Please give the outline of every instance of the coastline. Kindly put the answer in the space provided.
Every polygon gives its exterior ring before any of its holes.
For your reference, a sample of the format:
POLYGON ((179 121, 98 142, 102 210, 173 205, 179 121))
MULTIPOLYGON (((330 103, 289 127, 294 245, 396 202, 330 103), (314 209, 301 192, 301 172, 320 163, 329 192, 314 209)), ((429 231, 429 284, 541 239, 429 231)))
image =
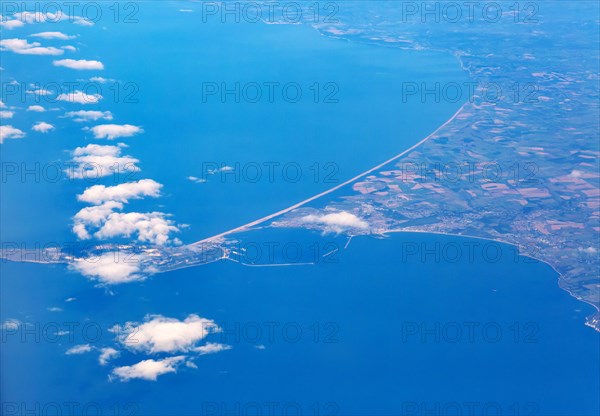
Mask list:
POLYGON ((463 108, 471 102, 467 101, 455 112, 453 116, 440 126, 433 132, 423 139, 407 149, 387 160, 361 173, 346 181, 320 193, 279 211, 238 227, 187 245, 191 246, 195 246, 210 242, 234 233, 245 231, 256 225, 258 225, 287 213, 346 186, 380 169, 386 165, 391 163, 417 148, 430 139, 459 116, 463 112, 463 108))
MULTIPOLYGON (((429 231, 394 229, 386 230, 378 234, 384 236, 388 233, 416 233, 446 236, 450 236, 459 237, 482 240, 504 244, 520 249, 525 248, 516 243, 514 243, 498 239, 464 234, 448 233, 429 231)), ((549 261, 530 255, 519 252, 519 256, 529 258, 547 265, 558 275, 559 288, 563 290, 577 300, 592 306, 597 311, 595 312, 600 313, 600 309, 598 305, 593 304, 586 300, 575 295, 574 293, 560 285, 561 280, 564 280, 562 274, 549 261)), ((596 327, 586 322, 586 326, 590 326, 600 333, 600 327, 596 327)))

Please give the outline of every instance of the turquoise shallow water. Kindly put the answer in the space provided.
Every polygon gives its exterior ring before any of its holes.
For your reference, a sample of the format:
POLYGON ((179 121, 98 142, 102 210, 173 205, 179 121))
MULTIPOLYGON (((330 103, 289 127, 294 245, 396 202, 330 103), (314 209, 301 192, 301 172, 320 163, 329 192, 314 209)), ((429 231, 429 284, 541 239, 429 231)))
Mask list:
MULTIPOLYGON (((265 415, 265 403, 299 404, 305 415, 318 402, 323 415, 334 407, 341 414, 408 414, 415 409, 460 406, 464 413, 469 405, 503 410, 503 414, 593 415, 598 413, 598 333, 582 324, 592 308, 575 300, 556 286, 556 274, 546 265, 516 256, 512 247, 453 237, 402 234, 383 240, 356 237, 347 249, 327 262, 295 267, 249 267, 227 262, 157 275, 147 282, 118 287, 112 297, 60 268, 19 264, 4 264, 2 315, 33 322, 64 324, 71 321, 96 323, 104 329, 127 320, 140 320, 149 313, 182 318, 192 312, 216 320, 226 331, 207 339, 232 345, 232 350, 195 359, 198 369, 180 368, 177 374, 162 375, 158 382, 109 382, 107 375, 110 367, 97 366, 97 352, 73 357, 63 355, 72 343, 21 342, 18 336, 9 337, 3 348, 3 379, 3 401, 29 403, 55 401, 99 402, 103 408, 134 402, 141 414, 209 414, 215 402, 222 409, 259 403, 265 415), (463 247, 462 257, 450 255, 423 263, 420 255, 433 247, 463 247), (59 304, 65 311, 53 314, 44 308, 59 304), (466 255, 466 247, 475 247, 472 258, 466 255), (67 297, 76 297, 78 301, 63 303, 67 297)), ((278 231, 254 235, 253 242, 294 242, 306 248, 320 240, 334 245, 346 243, 333 238, 324 239, 312 233, 278 231)), ((135 362, 142 357, 126 353, 113 363, 121 366, 135 362)), ((104 331, 95 346, 112 345, 111 334, 104 331)), ((83 341, 82 331, 75 331, 77 344, 83 341)), ((88 338, 97 338, 91 329, 88 338)))

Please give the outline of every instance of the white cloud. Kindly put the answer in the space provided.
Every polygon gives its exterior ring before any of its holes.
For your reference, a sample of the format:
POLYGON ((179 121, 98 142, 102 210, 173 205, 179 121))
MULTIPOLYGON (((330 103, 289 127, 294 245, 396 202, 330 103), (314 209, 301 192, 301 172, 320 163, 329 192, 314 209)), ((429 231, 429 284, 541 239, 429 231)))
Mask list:
POLYGON ((0 144, 2 144, 3 143, 5 139, 17 139, 25 137, 25 133, 19 129, 15 128, 10 125, 0 125, 0 144))
POLYGON ((206 183, 207 181, 206 179, 200 178, 193 176, 188 176, 187 179, 195 183, 206 183))
POLYGON ((235 170, 236 169, 232 167, 226 165, 219 168, 207 171, 209 172, 207 173, 213 175, 221 172, 227 172, 235 170))
POLYGON ((12 111, 0 110, 0 119, 6 119, 11 118, 14 116, 14 112, 12 111))
POLYGON ((142 256, 125 254, 117 252, 109 252, 102 255, 88 258, 77 259, 69 267, 73 270, 91 279, 96 280, 103 284, 108 285, 127 283, 143 280, 147 277, 142 273, 151 274, 152 270, 143 267, 144 258, 142 256))
POLYGON ((27 108, 27 111, 40 112, 45 112, 45 108, 39 105, 32 105, 27 108))
POLYGON ((191 9, 179 9, 179 12, 183 12, 187 13, 192 12, 194 11, 191 9))
POLYGON ((159 315, 150 315, 146 316, 144 323, 128 322, 123 326, 117 325, 110 330, 115 333, 118 340, 124 347, 134 352, 157 353, 165 352, 167 353, 192 351, 196 348, 196 344, 210 334, 219 332, 220 328, 213 320, 207 319, 191 313, 187 318, 182 321, 174 318, 170 318, 159 315))
POLYGON ((583 172, 578 170, 574 170, 568 175, 575 178, 580 178, 582 176, 583 172))
POLYGON ((79 147, 74 150, 74 156, 80 156, 88 154, 98 156, 117 156, 121 153, 121 146, 101 145, 95 144, 90 144, 84 147, 79 147))
POLYGON ((9 318, 4 321, 0 327, 0 329, 4 330, 5 331, 15 331, 19 329, 22 324, 23 326, 22 322, 17 319, 11 318, 9 318))
POLYGON ((344 211, 323 215, 308 215, 303 217, 302 221, 306 223, 319 225, 323 226, 325 232, 341 233, 347 230, 354 229, 366 230, 370 227, 367 222, 359 218, 354 214, 344 211))
POLYGON ((47 12, 46 13, 40 12, 34 12, 24 11, 22 12, 16 13, 12 16, 23 23, 31 24, 36 23, 42 23, 46 22, 55 23, 62 21, 69 21, 74 24, 82 26, 93 26, 94 22, 86 18, 79 16, 71 16, 59 10, 57 13, 47 12))
POLYGON ((4 28, 5 29, 11 30, 15 28, 23 26, 25 24, 21 21, 16 19, 11 19, 13 20, 6 20, 4 21, 0 20, 0 27, 4 28))
POLYGON ((106 83, 116 81, 113 79, 109 79, 101 77, 97 76, 99 77, 91 77, 90 80, 91 82, 95 82, 103 84, 106 83))
POLYGON ((77 25, 84 26, 93 26, 95 23, 92 21, 88 19, 78 16, 73 16, 73 23, 77 25))
POLYGON ((45 13, 41 12, 37 12, 23 11, 23 12, 14 13, 13 17, 25 23, 31 24, 36 23, 42 23, 47 21, 52 22, 57 22, 63 19, 66 16, 61 12, 53 13, 49 12, 45 13))
POLYGON ((185 356, 178 356, 174 357, 169 357, 161 360, 147 359, 131 366, 125 366, 114 368, 112 374, 122 381, 127 381, 133 379, 140 379, 152 381, 156 381, 158 376, 170 373, 176 373, 178 366, 185 360, 185 356))
POLYGON ((70 93, 64 94, 66 93, 60 94, 56 100, 69 102, 73 103, 86 104, 96 104, 103 98, 102 95, 95 93, 97 94, 90 95, 78 90, 70 93))
POLYGON ((0 40, 0 50, 4 50, 13 52, 18 54, 31 55, 54 55, 54 56, 63 54, 64 50, 53 47, 42 47, 40 43, 34 42, 30 44, 24 39, 12 38, 14 39, 6 39, 0 40))
MULTIPOLYGON (((171 220, 167 219, 168 215, 161 212, 153 212, 147 213, 133 212, 123 213, 114 211, 123 209, 123 204, 115 201, 110 201, 99 205, 83 208, 74 217, 73 232, 81 239, 91 239, 90 228, 98 228, 93 236, 98 239, 106 239, 118 237, 130 237, 136 233, 139 242, 147 242, 159 245, 165 245, 171 241, 169 237, 171 232, 178 232, 179 230, 171 220)), ((179 243, 175 238, 172 242, 179 243)))
POLYGON ((84 344, 80 345, 77 345, 73 347, 66 351, 65 355, 78 355, 86 353, 91 352, 93 348, 88 344, 84 344))
POLYGON ((92 111, 81 110, 69 112, 64 115, 67 117, 72 117, 75 122, 79 122, 96 121, 100 119, 111 120, 113 117, 111 111, 92 111))
POLYGON ((115 209, 123 209, 123 204, 118 202, 110 201, 103 204, 95 206, 83 208, 74 217, 75 224, 72 231, 81 239, 90 239, 91 237, 86 227, 91 226, 100 227, 105 222, 115 209))
MULTIPOLYGON (((158 245, 164 245, 170 243, 169 234, 172 232, 178 232, 179 230, 171 220, 166 219, 167 215, 161 212, 140 213, 138 212, 131 212, 127 213, 113 213, 109 215, 106 221, 98 231, 94 235, 97 239, 102 239, 120 237, 130 237, 134 234, 137 234, 137 240, 141 242, 147 242, 158 245)), ((176 239, 173 242, 177 243, 180 241, 176 239)))
POLYGON ((32 37, 39 37, 45 39, 53 39, 66 40, 75 38, 77 36, 70 36, 65 34, 61 32, 42 32, 30 35, 32 37))
POLYGON ((0 101, 0 108, 6 108, 6 104, 1 100, 0 101))
POLYGON ((58 307, 48 307, 47 310, 51 312, 62 312, 63 310, 62 308, 58 307))
POLYGON ((223 351, 228 350, 230 350, 232 347, 229 345, 218 343, 210 343, 210 342, 202 346, 195 348, 194 351, 200 353, 200 355, 213 354, 223 351))
POLYGON ((595 248, 596 247, 591 246, 584 248, 579 248, 579 252, 580 251, 587 254, 594 255, 599 251, 595 248))
POLYGON ((135 182, 124 183, 114 186, 107 187, 103 185, 95 185, 88 188, 76 198, 80 201, 97 205, 109 201, 114 201, 123 203, 127 203, 131 199, 140 199, 146 196, 155 197, 159 197, 162 185, 151 179, 145 179, 135 182))
POLYGON ((35 90, 29 90, 28 89, 27 94, 31 94, 39 96, 47 96, 52 94, 52 92, 48 90, 44 89, 37 89, 35 90))
POLYGON ((128 173, 141 171, 136 164, 140 161, 130 156, 121 156, 121 146, 104 146, 95 144, 91 144, 84 147, 79 147, 74 150, 72 162, 73 166, 67 170, 68 176, 72 178, 82 178, 91 179, 103 177, 113 174, 128 173))
POLYGON ((103 348, 100 350, 99 363, 100 365, 104 366, 108 364, 108 362, 114 358, 117 358, 120 354, 120 352, 113 348, 107 347, 108 348, 103 348))
POLYGON ((100 125, 90 128, 92 132, 97 139, 105 138, 111 140, 121 137, 130 137, 143 131, 140 127, 127 124, 123 125, 111 124, 106 124, 100 125))
POLYGON ((32 128, 32 130, 42 133, 46 133, 56 128, 52 125, 48 123, 44 122, 37 122, 32 128))
POLYGON ((75 46, 69 45, 64 45, 66 46, 61 46, 61 49, 67 50, 72 52, 77 51, 77 48, 73 47, 75 46))
POLYGON ((54 66, 59 66, 77 70, 103 70, 104 66, 101 61, 91 60, 82 60, 65 59, 61 60, 52 61, 54 66))

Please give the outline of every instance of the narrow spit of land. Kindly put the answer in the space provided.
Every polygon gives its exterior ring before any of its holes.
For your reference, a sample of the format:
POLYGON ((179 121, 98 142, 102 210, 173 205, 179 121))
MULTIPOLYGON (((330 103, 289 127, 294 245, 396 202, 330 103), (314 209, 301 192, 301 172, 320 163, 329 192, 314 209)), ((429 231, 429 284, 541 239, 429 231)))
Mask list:
POLYGON ((216 235, 204 239, 189 245, 194 246, 200 245, 217 240, 228 235, 248 230, 253 227, 280 216, 333 192, 366 176, 371 173, 380 169, 386 165, 400 158, 410 152, 424 143, 453 121, 462 111, 466 103, 457 110, 453 116, 429 135, 414 145, 393 157, 346 181, 318 194, 304 200, 291 206, 261 218, 243 225, 216 235))

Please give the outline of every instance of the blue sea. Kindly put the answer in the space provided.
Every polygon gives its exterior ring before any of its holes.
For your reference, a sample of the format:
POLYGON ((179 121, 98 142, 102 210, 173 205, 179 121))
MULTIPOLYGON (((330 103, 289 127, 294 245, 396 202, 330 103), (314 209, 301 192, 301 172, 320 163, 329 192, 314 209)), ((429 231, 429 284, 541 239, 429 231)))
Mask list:
MULTIPOLYGON (((278 406, 277 414, 340 414, 415 415, 428 408, 434 414, 467 414, 470 405, 478 414, 543 415, 597 415, 599 348, 598 333, 582 324, 593 308, 574 299, 556 286, 557 275, 548 266, 520 256, 509 246, 446 236, 399 234, 386 239, 354 238, 346 250, 311 266, 252 267, 227 261, 158 275, 143 283, 120 286, 110 295, 57 266, 3 263, 2 316, 66 328, 69 322, 78 322, 73 342, 52 342, 51 335, 34 342, 34 334, 9 335, 3 345, 3 401, 28 404, 79 402, 81 406, 95 402, 106 412, 116 405, 124 414, 133 409, 139 414, 268 414, 269 407, 278 406), (185 368, 159 378, 157 382, 135 380, 124 383, 109 380, 106 367, 98 366, 96 354, 64 356, 66 348, 89 341, 98 346, 115 344, 107 329, 126 320, 140 321, 148 313, 184 319, 190 312, 215 320, 225 332, 208 336, 208 340, 230 344, 233 349, 196 359, 197 369, 185 368), (437 244, 462 248, 453 254, 435 259, 425 253, 437 244), (63 312, 47 312, 46 306, 63 306, 63 312), (473 256, 467 255, 468 247, 475 247, 473 256), (72 296, 78 301, 65 303, 72 296)), ((262 234, 252 242, 298 242, 309 248, 316 240, 333 246, 344 243, 335 238, 323 239, 318 234, 280 230, 262 234)), ((132 362, 135 356, 128 353, 114 360, 115 366, 132 362)))
MULTIPOLYGON (((326 236, 305 230, 269 229, 246 233, 244 239, 264 249, 252 264, 226 261, 155 275, 142 282, 103 288, 61 265, 1 262, 1 321, 16 320, 29 325, 2 332, 0 381, 4 414, 68 414, 141 415, 425 415, 600 415, 599 395, 600 335, 583 322, 594 310, 557 287, 558 275, 549 266, 518 255, 510 246, 470 239, 422 234, 392 234, 385 238, 326 236), (196 368, 182 366, 154 382, 142 380, 119 381, 109 377, 111 367, 129 365, 145 358, 125 350, 107 366, 99 366, 97 353, 66 355, 74 345, 115 346, 112 326, 156 314, 183 320, 192 313, 216 321, 224 331, 207 337, 207 341, 228 344, 232 349, 195 358, 196 368), (272 243, 294 243, 304 249, 300 260, 292 261, 277 248, 274 259, 291 265, 274 267, 266 249, 272 243), (441 246, 463 247, 458 256, 431 256, 441 246), (496 257, 478 249, 492 243, 496 257), (475 245, 473 257, 466 252, 475 245)), ((57 23, 43 30, 77 31, 77 58, 102 60, 106 68, 102 73, 84 74, 50 66, 50 58, 2 53, 3 78, 32 83, 67 82, 93 75, 118 80, 120 98, 103 86, 104 101, 85 109, 111 110, 117 123, 143 126, 144 133, 126 140, 126 153, 139 159, 141 170, 126 179, 152 178, 164 185, 162 198, 130 202, 130 209, 167 211, 182 228, 177 236, 186 244, 238 226, 294 204, 346 180, 404 150, 426 137, 455 113, 462 103, 402 101, 402 83, 468 82, 455 57, 438 51, 410 51, 325 37, 308 25, 201 22, 197 14, 177 11, 182 7, 198 10, 198 4, 186 2, 139 2, 137 24, 104 19, 90 28, 57 23), (255 103, 203 94, 203 88, 236 84, 298 83, 303 97, 295 104, 281 97, 255 103), (287 163, 302 168, 298 180, 292 180, 279 168, 287 163), (237 176, 207 172, 222 166, 239 167, 237 176), (248 180, 251 170, 258 165, 263 169, 259 181, 248 180), (265 163, 278 162, 271 181, 265 163), (204 184, 188 180, 189 176, 208 179, 204 184), (335 102, 323 102, 334 91, 335 102), (314 82, 320 96, 315 104, 314 82)), ((2 243, 17 243, 33 249, 38 244, 73 241, 71 217, 84 206, 75 199, 91 183, 66 179, 54 182, 42 178, 11 179, 2 184, 1 213, 2 243)), ((29 167, 68 160, 73 148, 97 142, 83 126, 61 116, 82 106, 60 102, 44 106, 60 108, 43 116, 58 128, 49 134, 2 143, 2 161, 29 167)), ((40 117, 21 110, 11 123, 28 126, 40 117)), ((35 105, 31 96, 2 98, 11 106, 35 105)), ((30 26, 12 31, 16 38, 27 36, 30 26)), ((112 176, 93 183, 114 184, 112 176)))
MULTIPOLYGON (((129 147, 122 152, 139 159, 141 171, 108 177, 96 182, 111 185, 128 180, 151 178, 164 185, 161 210, 171 213, 178 223, 190 225, 177 236, 184 242, 191 242, 223 232, 292 205, 355 176, 410 147, 434 131, 458 110, 462 103, 404 101, 403 84, 468 82, 455 57, 440 52, 412 51, 355 43, 325 37, 309 25, 291 25, 222 21, 212 17, 204 23, 200 13, 179 13, 178 8, 191 6, 185 2, 142 2, 136 15, 137 23, 114 22, 112 11, 107 9, 96 26, 80 28, 68 22, 54 23, 50 29, 83 33, 73 41, 80 50, 75 58, 102 60, 106 70, 85 72, 49 66, 50 58, 3 53, 4 78, 43 85, 57 84, 62 92, 73 81, 76 89, 87 88, 88 95, 98 91, 104 98, 99 104, 77 105, 40 96, 40 104, 62 110, 44 114, 46 121, 61 127, 48 138, 29 138, 29 144, 10 139, 3 146, 3 159, 35 171, 35 162, 44 167, 53 162, 68 163, 70 149, 97 142, 81 123, 59 118, 67 111, 88 110, 112 111, 115 119, 96 123, 132 124, 143 127, 144 134, 122 140, 129 147), (115 81, 104 84, 89 83, 91 76, 100 76, 115 81), (236 171, 207 174, 217 167, 232 167, 236 171), (240 96, 220 94, 225 89, 234 90, 239 83, 240 96), (258 84, 263 98, 253 103, 257 90, 253 85, 258 84), (219 93, 209 95, 206 89, 218 84, 219 93), (207 180, 206 184, 191 182, 188 176, 207 180)), ((23 185, 18 174, 5 183, 3 191, 12 200, 1 204, 7 218, 43 219, 37 226, 26 229, 7 221, 2 233, 5 241, 48 241, 68 241, 73 238, 65 225, 82 206, 73 198, 93 181, 38 181, 30 174, 23 185), (57 221, 44 220, 48 214, 57 221)), ((33 124, 40 115, 19 111, 12 124, 33 124)), ((132 201, 132 209, 156 209, 157 201, 132 201)), ((21 95, 12 93, 4 100, 9 104, 21 104, 21 95)), ((29 105, 34 104, 32 95, 24 93, 29 105)), ((55 177, 51 165, 46 176, 55 177)))

